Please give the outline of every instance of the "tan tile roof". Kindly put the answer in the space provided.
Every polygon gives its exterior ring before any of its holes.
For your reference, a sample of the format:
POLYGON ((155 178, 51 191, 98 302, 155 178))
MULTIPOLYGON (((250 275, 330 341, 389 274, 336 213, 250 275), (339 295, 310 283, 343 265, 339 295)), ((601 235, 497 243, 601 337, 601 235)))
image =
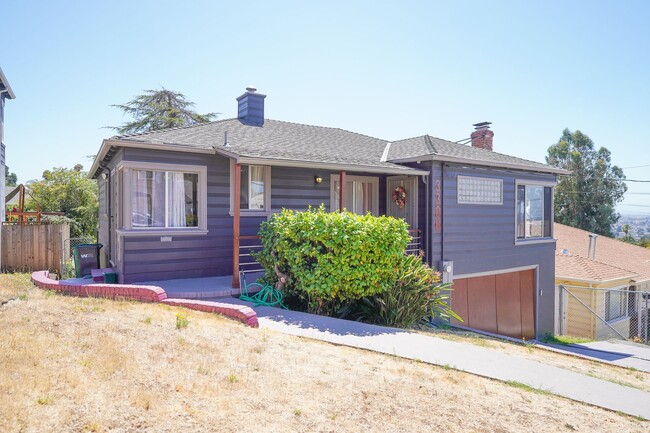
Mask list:
POLYGON ((638 276, 630 271, 576 255, 569 255, 556 251, 556 255, 555 268, 556 278, 562 278, 584 280, 598 282, 602 282, 626 278, 632 279, 638 276))
POLYGON ((636 274, 639 281, 650 279, 650 250, 615 239, 602 236, 597 236, 596 245, 595 260, 588 260, 589 232, 561 224, 554 223, 554 235, 557 240, 556 246, 556 275, 559 276, 564 272, 571 270, 578 272, 575 266, 582 265, 584 268, 581 275, 589 274, 593 276, 604 275, 616 275, 613 269, 605 270, 604 265, 622 271, 626 271, 630 274, 636 274), (577 256, 585 260, 572 259, 561 260, 560 255, 563 250, 567 250, 571 257, 577 256), (591 262, 598 270, 589 271, 586 262, 591 262), (557 264, 562 261, 564 264, 561 272, 557 264), (574 262, 570 267, 566 262, 570 261, 574 262))

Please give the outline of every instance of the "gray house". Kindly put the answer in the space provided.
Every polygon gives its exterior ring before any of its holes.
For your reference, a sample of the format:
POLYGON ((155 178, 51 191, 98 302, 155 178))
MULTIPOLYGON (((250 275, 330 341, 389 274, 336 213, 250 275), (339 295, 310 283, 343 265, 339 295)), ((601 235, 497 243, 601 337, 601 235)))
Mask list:
POLYGON ((282 208, 302 210, 323 204, 332 211, 344 208, 352 212, 382 214, 406 219, 428 262, 442 271, 444 279, 455 282, 451 306, 465 319, 462 325, 498 334, 529 338, 553 332, 554 251, 552 201, 556 176, 565 172, 547 165, 493 152, 489 123, 476 124, 470 145, 458 144, 426 135, 392 142, 340 129, 264 119, 264 96, 251 87, 238 100, 238 117, 195 126, 138 134, 117 136, 104 140, 88 175, 98 180, 100 195, 100 242, 105 245, 104 263, 116 267, 121 282, 232 275, 234 288, 239 286, 238 274, 247 264, 244 246, 257 234, 260 223, 282 208))
MULTIPOLYGON (((5 154, 4 131, 4 114, 5 100, 10 99, 15 99, 15 95, 8 82, 1 68, 0 69, 0 213, 1 221, 5 221, 5 197, 6 193, 5 188, 5 169, 6 161, 5 154)), ((0 233, 0 247, 2 241, 0 233)))

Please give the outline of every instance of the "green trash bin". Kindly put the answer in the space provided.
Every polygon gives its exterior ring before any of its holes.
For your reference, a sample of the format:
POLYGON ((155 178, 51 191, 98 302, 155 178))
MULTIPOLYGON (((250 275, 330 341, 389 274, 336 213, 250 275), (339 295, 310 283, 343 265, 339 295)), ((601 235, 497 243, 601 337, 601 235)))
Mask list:
POLYGON ((73 253, 76 275, 77 278, 92 278, 91 272, 94 269, 100 269, 100 260, 99 251, 103 245, 101 244, 81 244, 74 246, 73 253))

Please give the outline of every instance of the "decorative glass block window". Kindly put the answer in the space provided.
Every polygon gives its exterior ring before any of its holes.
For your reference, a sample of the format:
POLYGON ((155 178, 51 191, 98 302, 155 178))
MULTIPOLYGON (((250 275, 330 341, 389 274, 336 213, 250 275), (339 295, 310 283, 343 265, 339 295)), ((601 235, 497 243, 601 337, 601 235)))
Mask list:
POLYGON ((459 204, 472 204, 499 205, 503 204, 503 181, 499 179, 464 176, 457 176, 457 200, 459 204))

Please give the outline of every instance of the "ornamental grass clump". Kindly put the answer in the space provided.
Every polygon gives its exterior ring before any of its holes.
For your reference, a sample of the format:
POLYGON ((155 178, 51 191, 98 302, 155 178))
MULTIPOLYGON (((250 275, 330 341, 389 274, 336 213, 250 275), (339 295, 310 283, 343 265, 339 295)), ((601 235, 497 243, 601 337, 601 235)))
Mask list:
POLYGON ((265 269, 267 281, 274 285, 278 280, 278 275, 286 276, 286 282, 282 290, 292 306, 301 305, 308 311, 323 314, 331 314, 349 302, 389 290, 395 283, 397 266, 409 242, 408 225, 402 220, 384 216, 358 215, 347 212, 328 212, 322 207, 302 212, 285 209, 262 224, 260 231, 263 248, 255 257, 265 269))
POLYGON ((396 283, 386 291, 366 297, 342 311, 350 318, 381 325, 408 328, 423 324, 434 318, 447 319, 452 317, 461 320, 450 308, 448 291, 450 290, 449 284, 440 284, 440 274, 424 263, 421 257, 413 255, 403 255, 396 265, 396 283))

